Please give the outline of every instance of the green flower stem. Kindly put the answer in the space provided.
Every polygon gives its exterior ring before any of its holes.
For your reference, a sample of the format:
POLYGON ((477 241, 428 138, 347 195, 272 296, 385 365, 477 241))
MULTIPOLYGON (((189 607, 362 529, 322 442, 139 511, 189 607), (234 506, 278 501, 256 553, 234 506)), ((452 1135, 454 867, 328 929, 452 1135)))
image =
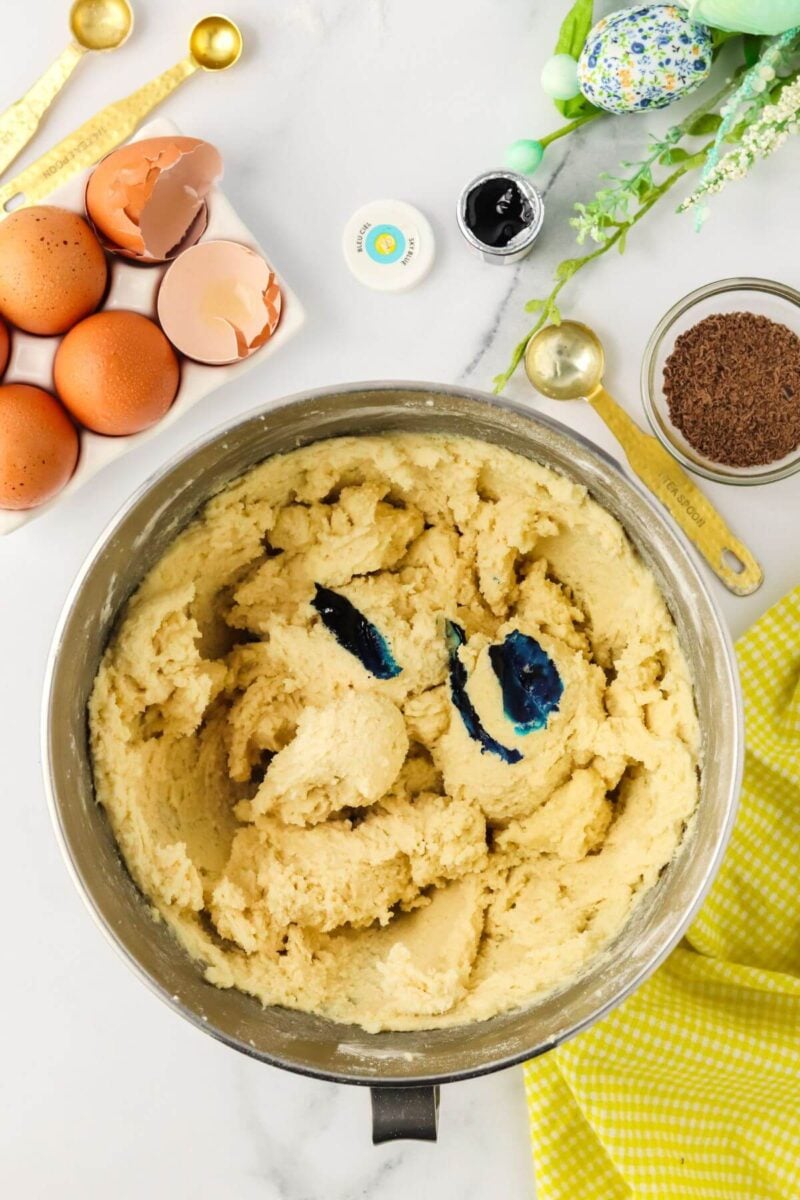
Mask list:
POLYGON ((569 134, 580 127, 606 114, 601 110, 596 110, 578 117, 556 130, 538 140, 540 144, 543 148, 549 145, 559 139, 569 134))
POLYGON ((735 92, 746 69, 744 65, 740 65, 732 74, 721 88, 706 100, 695 108, 678 126, 684 135, 688 133, 692 125, 703 117, 716 112, 719 107, 735 92))
POLYGON ((540 316, 536 323, 515 348, 509 366, 505 372, 494 379, 494 393, 499 394, 509 381, 523 358, 529 341, 549 320, 556 300, 566 283, 582 268, 605 254, 617 244, 624 245, 624 240, 629 230, 635 225, 651 210, 661 197, 673 187, 685 174, 701 165, 709 148, 713 143, 713 139, 699 151, 682 161, 653 191, 627 222, 621 223, 605 242, 592 252, 561 264, 556 270, 556 281, 547 299, 543 302, 540 316))

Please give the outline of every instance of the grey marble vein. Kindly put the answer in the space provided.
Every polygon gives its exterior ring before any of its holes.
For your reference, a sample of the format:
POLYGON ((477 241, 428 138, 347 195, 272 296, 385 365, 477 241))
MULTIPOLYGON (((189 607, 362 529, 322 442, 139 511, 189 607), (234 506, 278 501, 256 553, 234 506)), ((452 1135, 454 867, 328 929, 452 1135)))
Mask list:
MULTIPOLYGON (((494 345, 511 301, 516 295, 520 282, 523 277, 523 266, 527 259, 514 265, 508 286, 493 310, 487 330, 482 336, 478 348, 458 377, 458 382, 468 382, 494 345)), ((545 200, 565 167, 569 157, 569 149, 567 149, 563 157, 554 170, 542 190, 542 195, 545 200)), ((497 267, 496 270, 503 270, 508 268, 497 267)), ((512 347, 508 347, 510 356, 512 347)), ((537 253, 534 246, 533 254, 537 253)), ((483 385, 488 387, 488 381, 483 385)))

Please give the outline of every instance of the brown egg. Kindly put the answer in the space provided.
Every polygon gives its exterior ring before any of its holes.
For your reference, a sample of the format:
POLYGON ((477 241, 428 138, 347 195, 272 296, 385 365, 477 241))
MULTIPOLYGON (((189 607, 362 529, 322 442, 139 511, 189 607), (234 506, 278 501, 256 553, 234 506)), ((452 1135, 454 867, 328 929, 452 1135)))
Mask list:
POLYGON ((178 388, 180 374, 177 356, 163 333, 156 324, 141 314, 127 311, 106 311, 89 317, 73 328, 60 344, 54 361, 54 380, 59 397, 75 418, 88 428, 106 435, 128 435, 147 428, 160 420, 172 404, 178 388))
POLYGON ((34 206, 13 212, 0 223, 0 313, 12 324, 33 334, 52 335, 63 333, 84 317, 96 309, 105 291, 107 276, 106 259, 98 240, 85 220, 77 214, 52 206, 34 206))
POLYGON ((54 397, 40 388, 23 384, 0 385, 0 509, 27 509, 42 504, 60 491, 72 476, 77 461, 79 444, 77 431, 62 407, 54 397))
POLYGON ((222 160, 216 148, 202 140, 186 137, 166 136, 133 142, 112 152, 94 169, 86 189, 86 211, 100 237, 110 251, 145 262, 161 262, 174 257, 182 249, 193 244, 202 236, 207 224, 206 196, 222 174, 222 160))
POLYGON ((10 354, 10 337, 7 327, 4 322, 0 318, 0 378, 7 367, 10 354))

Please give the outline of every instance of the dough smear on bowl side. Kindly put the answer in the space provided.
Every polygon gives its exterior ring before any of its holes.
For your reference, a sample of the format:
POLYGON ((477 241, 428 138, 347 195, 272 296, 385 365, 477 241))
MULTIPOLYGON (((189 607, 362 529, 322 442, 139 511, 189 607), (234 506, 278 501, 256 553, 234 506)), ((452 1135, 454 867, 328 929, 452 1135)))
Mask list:
POLYGON ((142 582, 102 660, 89 707, 97 799, 106 809, 128 867, 144 895, 215 984, 247 991, 261 1000, 361 1024, 366 1030, 427 1028, 476 1021, 519 1006, 564 984, 617 934, 675 852, 698 800, 699 731, 689 671, 663 597, 617 522, 577 485, 539 464, 487 443, 442 435, 391 434, 328 440, 266 461, 210 500, 142 582))

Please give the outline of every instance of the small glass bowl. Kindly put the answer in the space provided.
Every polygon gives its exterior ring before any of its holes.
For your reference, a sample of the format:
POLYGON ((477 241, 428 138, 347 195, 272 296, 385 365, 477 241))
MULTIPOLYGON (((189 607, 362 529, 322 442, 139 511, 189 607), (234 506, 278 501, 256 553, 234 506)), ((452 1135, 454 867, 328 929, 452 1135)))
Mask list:
POLYGON ((698 452, 671 421, 663 386, 664 366, 674 347, 677 337, 711 314, 739 311, 756 313, 786 326, 800 336, 800 293, 787 285, 761 278, 735 277, 710 283, 690 293, 675 304, 658 323, 645 349, 641 372, 641 389, 644 408, 653 432, 674 457, 695 473, 721 483, 748 485, 762 484, 780 479, 800 470, 800 445, 781 459, 751 467, 738 467, 716 462, 698 452))

